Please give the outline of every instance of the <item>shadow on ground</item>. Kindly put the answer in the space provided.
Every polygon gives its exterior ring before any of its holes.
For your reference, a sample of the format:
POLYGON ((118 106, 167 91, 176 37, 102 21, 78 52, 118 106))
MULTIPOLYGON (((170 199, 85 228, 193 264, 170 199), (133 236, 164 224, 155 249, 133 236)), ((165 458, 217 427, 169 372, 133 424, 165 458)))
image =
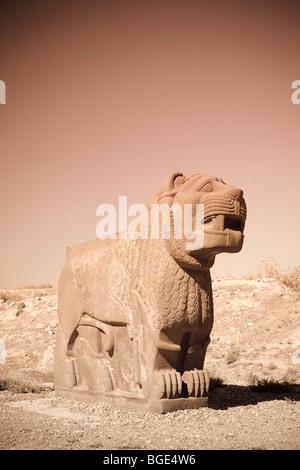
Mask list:
POLYGON ((209 397, 208 407, 217 410, 225 410, 232 407, 255 405, 261 402, 277 400, 283 400, 291 402, 300 401, 300 385, 296 384, 292 384, 287 387, 282 387, 282 389, 275 392, 263 391, 253 391, 249 386, 233 385, 226 385, 216 388, 210 392, 209 397))

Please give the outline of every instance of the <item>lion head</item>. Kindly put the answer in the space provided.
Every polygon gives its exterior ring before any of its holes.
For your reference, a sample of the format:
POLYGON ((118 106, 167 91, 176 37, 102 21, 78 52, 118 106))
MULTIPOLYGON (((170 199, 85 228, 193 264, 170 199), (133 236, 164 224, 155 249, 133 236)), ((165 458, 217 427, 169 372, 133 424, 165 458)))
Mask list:
POLYGON ((172 256, 180 262, 188 263, 190 265, 199 265, 203 267, 211 267, 217 254, 222 252, 235 253, 242 249, 246 216, 246 205, 243 195, 243 191, 235 186, 228 185, 220 178, 199 174, 184 174, 176 172, 162 184, 155 196, 150 200, 148 204, 166 204, 170 205, 178 204, 182 207, 186 204, 191 204, 193 208, 193 218, 195 213, 196 204, 204 204, 204 241, 200 249, 188 249, 184 235, 181 240, 172 238, 166 241, 166 245, 172 256))

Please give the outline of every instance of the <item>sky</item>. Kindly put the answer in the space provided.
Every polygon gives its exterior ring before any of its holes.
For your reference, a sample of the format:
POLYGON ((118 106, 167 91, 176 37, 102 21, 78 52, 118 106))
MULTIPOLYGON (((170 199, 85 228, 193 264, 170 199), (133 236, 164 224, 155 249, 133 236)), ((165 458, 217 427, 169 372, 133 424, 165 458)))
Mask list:
POLYGON ((215 276, 241 276, 254 271, 262 260, 272 257, 285 269, 299 265, 299 228, 300 161, 299 154, 300 105, 292 102, 292 83, 300 78, 299 46, 300 42, 299 2, 293 1, 155 0, 27 2, 3 0, 0 7, 0 79, 6 83, 6 104, 0 104, 0 157, 1 161, 0 204, 0 288, 15 288, 49 282, 56 285, 64 263, 66 247, 96 238, 97 207, 105 202, 118 205, 119 195, 127 195, 129 204, 147 202, 166 178, 176 171, 202 173, 220 177, 227 183, 243 188, 248 210, 244 247, 239 254, 219 254, 211 273, 215 276))

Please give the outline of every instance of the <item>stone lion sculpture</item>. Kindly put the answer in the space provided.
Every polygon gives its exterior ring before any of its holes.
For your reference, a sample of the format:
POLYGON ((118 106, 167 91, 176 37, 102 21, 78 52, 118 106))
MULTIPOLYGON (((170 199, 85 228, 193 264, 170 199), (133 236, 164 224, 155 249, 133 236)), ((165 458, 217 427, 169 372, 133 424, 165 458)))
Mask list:
POLYGON ((204 241, 199 249, 187 250, 185 238, 176 238, 171 234, 169 238, 143 239, 121 238, 91 241, 67 249, 65 265, 60 275, 58 296, 59 318, 55 357, 55 390, 58 395, 83 400, 104 401, 112 405, 155 412, 164 412, 185 408, 193 408, 207 405, 209 385, 209 375, 202 369, 213 323, 213 300, 210 270, 217 254, 222 252, 237 253, 242 248, 246 215, 246 207, 242 190, 224 183, 222 179, 200 174, 184 174, 177 172, 170 176, 162 185, 147 205, 148 210, 152 204, 180 205, 189 204, 204 204, 204 241))

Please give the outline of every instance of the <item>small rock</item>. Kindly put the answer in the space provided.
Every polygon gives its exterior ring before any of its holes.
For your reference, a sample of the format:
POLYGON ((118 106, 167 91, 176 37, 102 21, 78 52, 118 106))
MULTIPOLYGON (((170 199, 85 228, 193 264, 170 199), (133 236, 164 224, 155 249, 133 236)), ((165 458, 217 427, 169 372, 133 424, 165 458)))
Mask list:
POLYGON ((54 383, 48 382, 50 383, 41 383, 40 387, 42 388, 40 389, 47 390, 54 390, 54 383))
POLYGON ((17 309, 16 316, 19 316, 22 312, 25 307, 25 303, 23 302, 19 302, 17 305, 17 309))

